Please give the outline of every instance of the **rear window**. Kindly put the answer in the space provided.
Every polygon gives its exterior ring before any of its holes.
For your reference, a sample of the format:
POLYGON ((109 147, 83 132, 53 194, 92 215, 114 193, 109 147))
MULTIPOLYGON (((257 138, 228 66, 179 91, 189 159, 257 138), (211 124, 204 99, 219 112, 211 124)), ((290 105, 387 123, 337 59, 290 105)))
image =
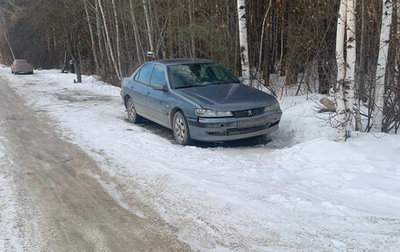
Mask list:
POLYGON ((28 61, 26 60, 16 60, 17 63, 28 63, 28 61))

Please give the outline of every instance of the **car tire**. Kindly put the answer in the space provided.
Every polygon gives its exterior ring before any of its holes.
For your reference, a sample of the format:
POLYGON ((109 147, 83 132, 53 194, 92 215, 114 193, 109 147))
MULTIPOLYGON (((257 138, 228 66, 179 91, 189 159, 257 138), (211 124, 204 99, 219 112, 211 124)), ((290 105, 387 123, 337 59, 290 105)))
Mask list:
POLYGON ((135 106, 132 99, 130 98, 129 97, 126 103, 127 114, 128 116, 128 121, 132 123, 136 124, 141 122, 142 118, 141 116, 137 115, 136 111, 135 106))
POLYGON ((190 134, 187 122, 185 117, 181 111, 177 111, 174 115, 172 123, 172 127, 175 140, 178 144, 183 145, 188 145, 192 143, 192 141, 190 137, 190 134))

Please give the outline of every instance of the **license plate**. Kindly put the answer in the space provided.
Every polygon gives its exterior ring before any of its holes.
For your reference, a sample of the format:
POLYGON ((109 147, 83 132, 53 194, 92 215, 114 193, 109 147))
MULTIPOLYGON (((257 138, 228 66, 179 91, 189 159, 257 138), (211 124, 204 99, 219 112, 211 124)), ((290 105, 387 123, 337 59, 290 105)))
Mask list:
POLYGON ((262 126, 267 124, 267 121, 265 117, 261 118, 249 120, 245 120, 241 121, 238 122, 238 128, 250 128, 255 127, 262 126))

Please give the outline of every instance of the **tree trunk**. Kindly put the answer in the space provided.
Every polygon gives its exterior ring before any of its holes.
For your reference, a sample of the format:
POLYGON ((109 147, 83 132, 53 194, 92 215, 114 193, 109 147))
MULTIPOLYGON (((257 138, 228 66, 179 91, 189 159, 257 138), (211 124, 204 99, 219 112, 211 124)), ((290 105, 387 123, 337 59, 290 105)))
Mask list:
POLYGON ((377 132, 382 132, 383 111, 384 103, 385 81, 386 66, 388 53, 390 33, 392 18, 393 5, 392 0, 383 0, 382 15, 382 23, 381 27, 379 53, 376 73, 375 80, 375 94, 373 116, 372 131, 377 132))
POLYGON ((246 9, 245 0, 237 0, 238 21, 239 29, 239 39, 240 49, 241 65, 242 71, 243 83, 247 85, 251 85, 250 67, 249 62, 248 43, 247 24, 246 9))
POLYGON ((135 43, 136 51, 136 57, 138 60, 139 65, 141 65, 143 61, 142 59, 144 59, 143 51, 140 38, 139 35, 136 19, 133 6, 133 0, 130 0, 130 9, 131 13, 132 25, 135 43))
POLYGON ((3 36, 7 43, 7 45, 14 60, 15 58, 15 56, 14 51, 8 38, 8 34, 6 21, 5 20, 4 15, 0 15, 2 16, 2 20, 1 20, 2 22, 1 27, 2 25, 2 30, 3 36))
POLYGON ((107 23, 105 18, 105 14, 100 0, 98 0, 98 2, 101 13, 102 16, 105 33, 106 34, 107 44, 112 62, 112 64, 116 73, 118 78, 121 79, 121 75, 119 71, 118 70, 117 64, 115 60, 114 54, 112 49, 110 37, 108 32, 107 23))
POLYGON ((356 106, 354 97, 355 75, 356 50, 355 29, 355 11, 354 0, 347 0, 346 19, 346 55, 346 63, 345 86, 344 84, 345 92, 345 101, 347 110, 346 127, 347 137, 349 137, 352 129, 352 125, 353 111, 356 106))
POLYGON ((116 9, 115 0, 111 0, 114 16, 115 21, 116 39, 116 43, 117 49, 116 47, 117 53, 117 57, 118 71, 120 79, 121 79, 122 75, 121 59, 120 40, 120 34, 119 29, 118 18, 116 9))
POLYGON ((82 81, 80 65, 79 59, 76 56, 76 51, 74 46, 73 48, 72 36, 71 34, 67 34, 67 39, 66 44, 68 52, 70 55, 73 62, 74 70, 77 77, 77 79, 73 81, 76 83, 81 83, 82 81))
POLYGON ((360 34, 359 57, 358 66, 356 69, 356 84, 355 84, 357 92, 357 103, 355 109, 355 120, 356 118, 355 129, 357 131, 362 131, 362 124, 361 119, 360 106, 361 100, 365 100, 366 98, 365 86, 364 82, 365 78, 364 65, 365 52, 364 48, 365 40, 365 0, 361 0, 361 7, 360 5, 361 11, 361 29, 360 34))
POLYGON ((191 58, 195 58, 196 56, 196 51, 194 35, 193 36, 194 30, 193 14, 193 10, 192 1, 194 0, 188 0, 189 12, 190 31, 191 49, 191 58))
POLYGON ((339 15, 337 25, 336 48, 337 74, 337 85, 335 94, 336 98, 338 122, 337 137, 337 141, 345 142, 347 138, 346 125, 346 118, 347 120, 346 111, 346 104, 344 100, 344 85, 346 73, 346 70, 344 54, 344 48, 346 20, 346 4, 345 0, 341 0, 340 4, 339 15))
MULTIPOLYGON (((259 54, 258 65, 257 69, 260 73, 262 70, 261 71, 262 60, 263 51, 264 37, 265 32, 267 17, 268 19, 269 10, 270 12, 272 0, 270 0, 269 3, 268 7, 266 11, 263 19, 261 35, 260 40, 259 54)), ((267 81, 266 79, 264 84, 267 86, 267 81)), ((258 84, 258 88, 260 88, 259 86, 258 84)), ((265 68, 264 71, 266 71, 265 68)), ((268 74, 267 76, 269 76, 268 74)))
POLYGON ((149 42, 150 50, 153 54, 153 58, 155 53, 154 48, 153 36, 152 31, 151 22, 149 14, 148 5, 148 0, 143 0, 143 5, 146 22, 147 29, 147 33, 149 42))
MULTIPOLYGON (((97 36, 99 48, 100 54, 100 60, 104 65, 104 60, 105 60, 103 47, 102 40, 103 34, 102 36, 101 21, 101 17, 99 11, 98 1, 96 0, 95 1, 95 6, 96 18, 96 22, 97 36)), ((100 65, 99 66, 100 68, 100 65)))
POLYGON ((90 22, 90 18, 87 5, 87 0, 83 0, 85 11, 87 19, 90 35, 92 47, 93 59, 94 57, 96 73, 100 72, 99 71, 99 63, 98 59, 96 46, 95 44, 94 35, 91 23, 90 22))

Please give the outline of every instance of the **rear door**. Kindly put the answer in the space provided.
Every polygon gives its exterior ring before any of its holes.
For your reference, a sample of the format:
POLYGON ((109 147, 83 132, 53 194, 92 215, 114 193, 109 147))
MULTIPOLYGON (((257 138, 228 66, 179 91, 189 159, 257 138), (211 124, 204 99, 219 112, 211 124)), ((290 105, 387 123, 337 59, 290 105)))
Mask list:
POLYGON ((129 88, 129 94, 133 99, 137 113, 145 117, 149 117, 149 113, 151 113, 149 108, 150 104, 150 98, 149 96, 152 89, 150 86, 150 82, 151 72, 153 67, 153 63, 145 63, 133 78, 132 84, 129 88))

